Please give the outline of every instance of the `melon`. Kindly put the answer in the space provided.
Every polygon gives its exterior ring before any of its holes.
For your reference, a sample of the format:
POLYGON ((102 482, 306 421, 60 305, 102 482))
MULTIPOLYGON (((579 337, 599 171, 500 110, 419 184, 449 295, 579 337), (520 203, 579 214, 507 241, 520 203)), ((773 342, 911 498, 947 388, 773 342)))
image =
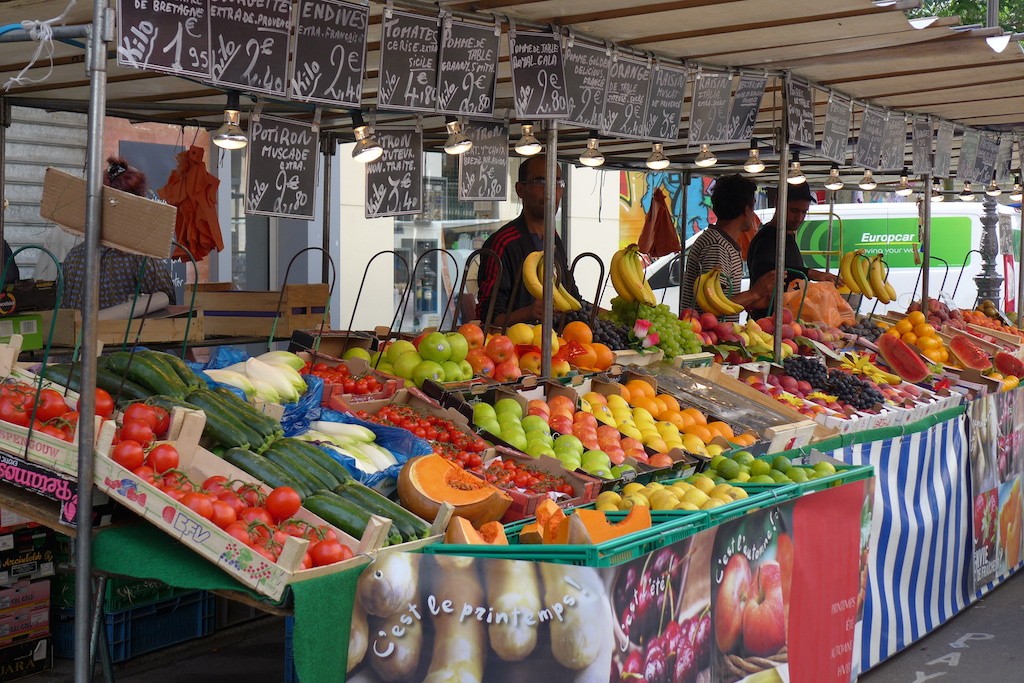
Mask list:
POLYGON ((1024 377, 1024 361, 1007 352, 999 351, 996 355, 994 361, 994 366, 997 371, 1005 376, 1014 376, 1020 378, 1024 377))
POLYGON ((952 337, 949 343, 949 348, 959 361, 965 368, 972 369, 983 372, 988 370, 992 365, 991 360, 987 354, 983 351, 965 335, 957 335, 952 337))
POLYGON ((928 367, 916 352, 898 337, 888 334, 882 334, 876 342, 882 356, 891 369, 903 379, 912 383, 917 383, 925 380, 930 374, 928 367))
POLYGON ((400 501, 405 508, 424 519, 433 520, 444 503, 450 504, 454 509, 453 514, 464 518, 477 528, 488 522, 500 520, 512 502, 509 495, 436 454, 431 454, 410 459, 400 471, 397 487, 400 501))

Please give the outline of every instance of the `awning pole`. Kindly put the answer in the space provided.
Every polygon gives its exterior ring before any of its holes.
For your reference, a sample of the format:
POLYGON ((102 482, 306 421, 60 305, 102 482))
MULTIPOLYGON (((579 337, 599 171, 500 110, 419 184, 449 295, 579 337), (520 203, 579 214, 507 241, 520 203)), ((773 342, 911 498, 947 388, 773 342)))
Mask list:
MULTIPOLYGON (((787 205, 787 183, 789 151, 788 110, 787 76, 782 79, 781 95, 780 136, 778 186, 775 216, 776 217, 775 295, 773 355, 777 363, 781 362, 782 354, 783 296, 786 278, 785 248, 787 205)), ((751 282, 749 286, 753 287, 755 283, 751 282)))
MULTIPOLYGON (((542 377, 550 377, 552 369, 552 344, 551 333, 553 326, 553 293, 555 278, 555 224, 557 209, 557 170, 558 164, 557 155, 558 129, 556 121, 551 121, 547 126, 545 204, 545 229, 543 262, 544 266, 542 332, 542 377)), ((594 301, 595 307, 599 303, 594 301)))
POLYGON ((928 304, 930 281, 931 237, 931 221, 930 174, 922 174, 922 181, 924 185, 923 204, 921 215, 922 225, 922 256, 923 260, 921 278, 922 289, 921 298, 922 312, 927 316, 930 312, 928 304))

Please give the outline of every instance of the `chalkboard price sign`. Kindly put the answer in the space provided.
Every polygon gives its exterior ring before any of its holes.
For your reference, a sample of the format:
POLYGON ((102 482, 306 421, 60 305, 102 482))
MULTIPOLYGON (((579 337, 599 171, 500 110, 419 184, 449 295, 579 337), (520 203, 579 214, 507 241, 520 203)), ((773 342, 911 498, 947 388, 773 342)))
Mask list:
POLYGON ((883 142, 880 166, 881 170, 901 170, 905 164, 906 124, 904 114, 897 112, 890 112, 886 120, 883 135, 883 142))
POLYGON ((973 167, 972 180, 976 182, 987 184, 992 180, 999 149, 999 141, 998 137, 994 135, 983 134, 979 136, 978 149, 973 167))
POLYGON ((608 68, 612 62, 611 55, 607 48, 585 45, 573 41, 573 45, 566 45, 562 53, 565 64, 565 89, 569 99, 569 114, 565 120, 576 125, 595 130, 601 126, 601 113, 604 109, 604 92, 608 84, 608 68))
POLYGON ((496 200, 503 201, 507 199, 508 129, 504 123, 468 121, 463 128, 464 133, 474 142, 470 150, 459 156, 459 172, 458 199, 465 201, 479 201, 496 200))
POLYGON ((247 156, 247 170, 246 213, 305 219, 313 219, 314 193, 317 179, 318 137, 311 125, 286 119, 263 115, 250 121, 247 156))
POLYGON ((846 160, 851 121, 852 101, 833 96, 828 102, 821 144, 821 153, 823 157, 838 164, 843 164, 846 160))
POLYGON ((446 21, 442 37, 438 81, 438 112, 455 114, 492 114, 494 107, 499 40, 494 27, 455 21, 446 21))
POLYGON ((565 118, 569 112, 560 39, 552 33, 511 31, 509 35, 511 70, 515 108, 518 117, 522 119, 565 118))
POLYGON ((953 124, 946 122, 939 123, 932 172, 935 177, 948 178, 950 174, 951 161, 954 132, 953 124))
POLYGON ((361 99, 369 11, 368 7, 335 0, 300 0, 294 46, 294 58, 289 81, 289 98, 300 101, 312 101, 350 107, 359 107, 361 99))
POLYGON ((645 138, 669 142, 678 140, 682 106, 685 93, 687 74, 686 69, 658 64, 652 73, 648 110, 648 123, 645 138))
POLYGON ((728 142, 748 141, 752 136, 767 79, 762 76, 743 74, 740 78, 733 99, 728 118, 727 137, 728 142))
POLYGON ((261 0, 256 7, 248 0, 210 0, 210 39, 212 80, 217 84, 234 86, 248 91, 284 96, 286 91, 289 40, 292 27, 290 0, 261 0))
POLYGON ((974 166, 978 153, 980 141, 980 136, 979 131, 969 128, 965 128, 961 140, 957 171, 957 178, 961 180, 970 181, 974 181, 974 166))
POLYGON ((1001 135, 999 141, 999 148, 996 160, 996 180, 1000 183, 1008 182, 1012 177, 1012 172, 1011 168, 1012 160, 1013 137, 1009 135, 1001 135))
POLYGON ((365 217, 370 218, 415 214, 421 213, 423 209, 422 148, 422 132, 414 128, 376 129, 376 138, 384 151, 379 159, 366 165, 366 186, 365 217))
POLYGON ((384 17, 383 22, 380 56, 380 74, 378 92, 378 103, 381 108, 433 112, 436 106, 439 35, 438 18, 393 11, 390 18, 384 17))
POLYGON ((854 155, 854 163, 858 166, 878 171, 882 148, 882 143, 885 125, 885 115, 881 110, 871 107, 865 107, 862 117, 860 129, 854 155))
POLYGON ((718 142, 726 139, 728 135, 730 99, 732 76, 729 74, 698 72, 694 79, 692 96, 689 135, 689 143, 694 144, 718 142))
POLYGON ((647 133, 647 109, 652 69, 649 60, 620 56, 612 59, 605 96, 604 109, 600 130, 601 134, 630 138, 645 138, 647 133))
POLYGON ((933 133, 931 120, 918 117, 913 120, 912 131, 912 172, 916 174, 926 174, 931 172, 932 166, 932 149, 933 133))
POLYGON ((791 78, 786 81, 788 100, 787 112, 790 144, 811 148, 815 148, 814 89, 808 84, 791 78))
POLYGON ((196 77, 209 80, 210 76, 210 64, 207 2, 202 0, 118 0, 118 31, 117 64, 129 67, 196 77))

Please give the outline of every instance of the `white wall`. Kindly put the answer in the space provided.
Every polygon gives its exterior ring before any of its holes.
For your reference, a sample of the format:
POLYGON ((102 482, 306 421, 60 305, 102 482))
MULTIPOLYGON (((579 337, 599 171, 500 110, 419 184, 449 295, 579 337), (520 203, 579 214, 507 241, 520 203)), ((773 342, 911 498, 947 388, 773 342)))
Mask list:
MULTIPOLYGON (((570 170, 568 207, 569 211, 569 263, 580 253, 593 252, 604 261, 606 273, 613 254, 619 247, 619 172, 615 170, 604 170, 581 167, 570 170)), ((594 260, 588 258, 580 261, 576 271, 576 280, 584 299, 592 301, 598 282, 599 268, 594 260)))

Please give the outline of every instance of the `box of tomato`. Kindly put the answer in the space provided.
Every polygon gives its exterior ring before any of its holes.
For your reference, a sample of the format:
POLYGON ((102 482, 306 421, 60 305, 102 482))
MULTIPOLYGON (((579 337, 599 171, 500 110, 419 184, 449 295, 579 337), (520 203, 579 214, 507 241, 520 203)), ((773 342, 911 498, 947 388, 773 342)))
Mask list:
POLYGON ((396 393, 402 380, 375 370, 363 359, 341 360, 300 351, 297 355, 306 362, 306 366, 301 370, 301 374, 311 374, 325 380, 321 404, 334 410, 343 411, 346 404, 388 399, 396 393))
POLYGON ((601 488, 601 481, 586 475, 566 471, 559 460, 546 456, 535 458, 509 452, 490 460, 483 465, 471 471, 508 493, 513 501, 501 521, 507 523, 535 516, 537 506, 546 498, 550 498, 563 508, 576 507, 594 501, 601 488))

